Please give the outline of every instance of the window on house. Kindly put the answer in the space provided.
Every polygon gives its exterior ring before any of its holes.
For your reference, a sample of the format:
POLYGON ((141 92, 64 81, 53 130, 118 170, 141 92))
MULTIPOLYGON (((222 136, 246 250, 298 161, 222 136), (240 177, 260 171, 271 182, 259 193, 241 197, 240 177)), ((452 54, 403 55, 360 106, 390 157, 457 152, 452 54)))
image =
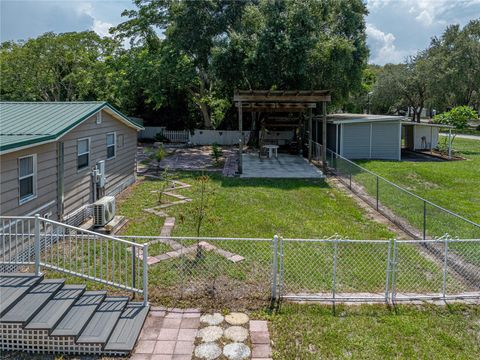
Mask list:
POLYGON ((107 159, 110 159, 115 158, 116 152, 116 140, 115 133, 109 133, 106 135, 107 149, 107 159))
POLYGON ((77 169, 80 170, 88 167, 89 165, 89 161, 90 143, 89 139, 79 139, 77 142, 77 169))
POLYGON ((124 146, 124 136, 125 135, 121 134, 117 136, 117 146, 120 148, 124 146))
POLYGON ((34 197, 36 192, 36 155, 30 155, 25 157, 19 158, 19 183, 20 203, 25 202, 34 197))

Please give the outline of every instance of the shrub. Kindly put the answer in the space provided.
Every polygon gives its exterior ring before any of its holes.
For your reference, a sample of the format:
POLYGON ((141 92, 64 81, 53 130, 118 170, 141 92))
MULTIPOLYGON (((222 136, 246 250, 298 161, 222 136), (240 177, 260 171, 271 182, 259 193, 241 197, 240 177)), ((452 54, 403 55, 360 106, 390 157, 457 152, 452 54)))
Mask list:
POLYGON ((211 156, 212 156, 214 160, 215 166, 219 166, 220 162, 220 158, 222 157, 223 153, 222 149, 220 147, 217 143, 214 143, 212 146, 212 151, 211 156))

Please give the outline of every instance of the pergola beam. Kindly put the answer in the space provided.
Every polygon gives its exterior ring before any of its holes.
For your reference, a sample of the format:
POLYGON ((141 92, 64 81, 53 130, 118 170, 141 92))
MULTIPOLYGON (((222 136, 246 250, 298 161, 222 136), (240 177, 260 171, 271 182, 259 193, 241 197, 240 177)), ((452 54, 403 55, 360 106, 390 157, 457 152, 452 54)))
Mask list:
POLYGON ((329 102, 331 101, 331 97, 328 91, 308 91, 286 92, 281 92, 275 91, 267 92, 259 91, 247 92, 239 91, 234 94, 234 101, 237 102, 241 101, 244 102, 293 102, 308 103, 329 102))

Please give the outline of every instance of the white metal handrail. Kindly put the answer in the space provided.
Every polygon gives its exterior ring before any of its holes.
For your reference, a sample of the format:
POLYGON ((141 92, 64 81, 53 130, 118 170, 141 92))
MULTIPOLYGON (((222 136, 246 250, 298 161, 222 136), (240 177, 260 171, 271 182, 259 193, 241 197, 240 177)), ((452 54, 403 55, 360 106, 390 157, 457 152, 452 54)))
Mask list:
POLYGON ((144 303, 148 302, 148 244, 142 244, 76 227, 49 219, 42 218, 37 214, 35 217, 27 216, 0 216, 0 220, 2 227, 0 234, 0 264, 13 266, 24 265, 34 265, 36 274, 39 275, 42 267, 48 269, 144 295, 144 303))

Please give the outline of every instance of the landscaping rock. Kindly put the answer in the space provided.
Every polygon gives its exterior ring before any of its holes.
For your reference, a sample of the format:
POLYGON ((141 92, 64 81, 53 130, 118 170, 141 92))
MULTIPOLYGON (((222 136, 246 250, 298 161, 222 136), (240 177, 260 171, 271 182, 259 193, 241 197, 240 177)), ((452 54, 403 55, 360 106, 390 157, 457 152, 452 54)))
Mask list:
POLYGON ((210 343, 204 343, 196 347, 194 352, 196 357, 207 360, 212 360, 216 359, 220 356, 222 352, 220 348, 217 344, 213 342, 208 342, 210 343))
POLYGON ((200 329, 197 336, 198 337, 202 338, 203 343, 204 342, 211 342, 215 341, 219 339, 223 336, 223 330, 221 327, 217 326, 207 326, 207 327, 200 329))
POLYGON ((224 356, 231 360, 240 360, 249 358, 251 354, 250 348, 246 345, 242 343, 233 343, 226 345, 223 350, 223 352, 224 356))
POLYGON ((215 313, 212 315, 213 314, 208 314, 201 316, 200 321, 209 325, 217 325, 221 324, 224 320, 224 316, 223 316, 219 313, 215 313))
POLYGON ((246 314, 242 313, 229 313, 225 318, 225 320, 228 324, 233 325, 241 325, 245 324, 249 321, 249 317, 246 314))
POLYGON ((248 330, 240 326, 231 326, 224 331, 224 336, 229 339, 235 342, 241 342, 245 341, 248 337, 248 330))

